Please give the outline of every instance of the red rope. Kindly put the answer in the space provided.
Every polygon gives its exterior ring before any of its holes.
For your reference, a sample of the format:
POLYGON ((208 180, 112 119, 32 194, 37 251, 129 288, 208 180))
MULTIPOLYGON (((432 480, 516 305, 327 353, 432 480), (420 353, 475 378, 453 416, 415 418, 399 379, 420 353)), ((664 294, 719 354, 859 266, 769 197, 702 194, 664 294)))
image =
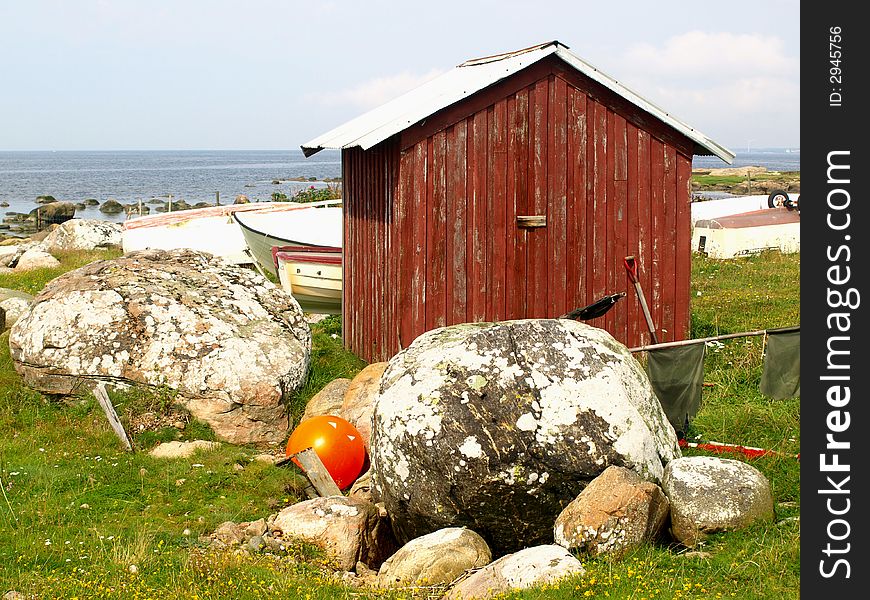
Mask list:
MULTIPOLYGON (((716 453, 737 453, 742 454, 752 459, 772 454, 778 455, 782 455, 782 453, 772 450, 718 442, 698 442, 700 443, 689 442, 684 439, 680 439, 679 444, 681 448, 689 447, 716 453)), ((800 460, 800 453, 791 457, 800 460)))

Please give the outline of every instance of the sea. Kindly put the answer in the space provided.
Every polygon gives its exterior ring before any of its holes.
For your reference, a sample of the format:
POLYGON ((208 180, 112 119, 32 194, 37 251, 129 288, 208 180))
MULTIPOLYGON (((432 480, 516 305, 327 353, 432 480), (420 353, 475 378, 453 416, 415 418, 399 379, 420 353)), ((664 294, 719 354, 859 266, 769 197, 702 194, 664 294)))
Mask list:
MULTIPOLYGON (((341 155, 337 150, 324 150, 306 159, 299 149, 283 150, 219 150, 149 151, 0 151, 0 205, 0 213, 28 213, 39 205, 35 202, 38 196, 51 195, 57 199, 78 203, 91 198, 101 203, 111 198, 125 204, 136 204, 154 199, 184 200, 191 205, 202 202, 229 204, 239 195, 245 195, 252 201, 269 201, 273 192, 280 192, 290 196, 307 187, 328 185, 326 180, 341 178, 341 155)), ((778 148, 738 150, 732 166, 760 166, 779 171, 800 171, 800 149, 778 148)), ((124 213, 108 215, 99 211, 98 207, 88 207, 76 211, 76 217, 120 222, 127 218, 124 213)), ((698 156, 693 161, 694 168, 716 168, 729 166, 718 158, 698 156)))

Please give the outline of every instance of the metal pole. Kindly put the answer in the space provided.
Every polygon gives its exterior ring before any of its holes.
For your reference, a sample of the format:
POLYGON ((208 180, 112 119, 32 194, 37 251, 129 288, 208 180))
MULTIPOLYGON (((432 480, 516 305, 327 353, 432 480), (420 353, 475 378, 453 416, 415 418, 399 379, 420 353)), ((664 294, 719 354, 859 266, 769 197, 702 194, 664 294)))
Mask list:
POLYGON ((629 276, 635 287, 645 319, 647 323, 651 338, 654 344, 659 343, 655 331, 655 327, 640 284, 637 274, 638 265, 634 256, 624 257, 624 264, 629 276))
POLYGON ((792 326, 783 328, 757 330, 746 332, 726 334, 703 338, 670 342, 658 343, 629 349, 630 352, 638 352, 659 349, 683 346, 735 338, 742 337, 757 336, 772 333, 786 333, 800 331, 800 326, 792 326))

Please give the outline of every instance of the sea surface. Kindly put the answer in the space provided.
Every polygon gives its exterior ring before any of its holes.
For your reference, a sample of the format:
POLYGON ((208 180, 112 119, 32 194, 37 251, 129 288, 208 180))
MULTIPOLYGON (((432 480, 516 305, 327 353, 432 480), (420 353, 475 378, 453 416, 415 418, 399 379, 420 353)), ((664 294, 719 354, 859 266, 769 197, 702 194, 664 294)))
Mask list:
MULTIPOLYGON (((218 191, 221 204, 231 204, 237 195, 244 194, 252 201, 269 201, 273 192, 278 191, 290 196, 304 187, 326 185, 323 180, 341 177, 340 151, 324 150, 307 159, 296 149, 280 151, 0 151, 0 202, 9 202, 9 207, 0 207, 0 217, 5 212, 27 213, 39 206, 35 201, 38 196, 51 195, 60 200, 80 202, 92 197, 102 203, 111 197, 127 205, 154 199, 182 199, 191 204, 204 201, 214 203, 218 191), (287 181, 295 178, 314 179, 319 181, 287 181)), ((738 152, 732 166, 760 166, 779 171, 800 171, 800 154, 798 149, 773 148, 738 152)), ((93 206, 76 211, 77 217, 121 222, 127 217, 123 214, 106 215, 93 206)), ((692 162, 695 168, 716 168, 729 166, 718 158, 697 156, 692 162)))
MULTIPOLYGON (((244 194, 252 201, 270 201, 272 192, 279 191, 289 196, 310 185, 323 186, 325 179, 341 177, 340 151, 324 150, 306 159, 299 149, 279 151, 0 151, 0 202, 7 202, 10 206, 0 208, 0 214, 11 212, 27 213, 39 206, 35 201, 38 196, 50 195, 59 200, 79 202, 92 198, 102 203, 111 197, 124 205, 158 198, 166 201, 171 194, 174 202, 181 199, 192 205, 198 202, 215 202, 219 191, 220 204, 232 204, 237 195, 244 194), (315 178, 317 182, 287 181, 295 178, 315 178)), ((96 207, 77 210, 76 217, 122 222, 126 214, 106 215, 96 207)))

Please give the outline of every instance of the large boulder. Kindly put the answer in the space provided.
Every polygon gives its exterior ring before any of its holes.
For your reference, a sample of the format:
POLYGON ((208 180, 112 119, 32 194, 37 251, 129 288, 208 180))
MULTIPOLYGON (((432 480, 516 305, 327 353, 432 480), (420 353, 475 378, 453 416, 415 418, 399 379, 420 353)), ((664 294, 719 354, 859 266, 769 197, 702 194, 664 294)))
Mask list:
POLYGON ((753 466, 736 460, 705 456, 694 456, 672 461, 665 470, 662 487, 671 504, 671 533, 676 540, 688 547, 693 547, 706 538, 708 534, 743 528, 757 521, 768 521, 774 518, 773 499, 769 482, 765 476, 753 466))
POLYGON ((340 570, 352 571, 359 561, 370 567, 376 568, 395 550, 396 546, 388 521, 373 504, 343 496, 328 496, 305 501, 290 506, 280 511, 271 523, 271 534, 284 539, 298 538, 320 547, 333 559, 340 570))
POLYGON ((109 198, 99 207, 99 211, 108 214, 116 214, 124 212, 125 210, 124 206, 119 202, 115 199, 109 198))
POLYGON ((301 421, 317 416, 328 415, 339 416, 339 414, 345 393, 351 380, 347 378, 336 378, 328 383, 307 402, 306 407, 300 420, 301 421))
POLYGON ((589 484, 562 512, 556 520, 554 527, 554 538, 556 543, 572 551, 580 551, 594 556, 607 553, 620 554, 645 542, 655 540, 668 518, 669 504, 666 496, 658 485, 641 479, 636 473, 623 467, 611 466, 589 484))
POLYGON ((377 362, 366 366, 352 379, 345 393, 339 415, 354 425, 360 433, 367 450, 370 450, 370 442, 374 404, 379 392, 381 378, 388 364, 387 362, 377 362))
POLYGON ((213 256, 190 250, 143 250, 112 260, 97 261, 54 279, 36 297, 32 309, 14 324, 8 340, 15 367, 29 386, 46 393, 69 394, 84 382, 100 380, 168 387, 177 391, 179 400, 196 417, 210 424, 219 439, 234 443, 278 443, 287 435, 286 399, 303 381, 308 369, 311 335, 298 304, 291 296, 251 270, 235 267, 213 256))
POLYGON ((43 240, 43 244, 49 251, 86 250, 93 250, 99 248, 121 247, 121 236, 122 228, 120 224, 99 220, 74 218, 63 223, 55 229, 43 240))
POLYGON ((36 269, 54 268, 60 266, 60 261, 38 245, 24 251, 18 259, 15 268, 16 271, 28 271, 36 269))
POLYGON ((481 600, 515 591, 542 585, 553 584, 566 577, 583 575, 585 570, 581 562, 564 548, 557 545, 544 545, 527 548, 501 558, 472 574, 455 585, 444 597, 448 600, 481 600))
POLYGON ((469 529, 452 527, 436 531, 408 542, 380 566, 377 582, 380 587, 401 587, 419 585, 438 585, 451 583, 467 570, 482 567, 490 563, 492 557, 490 549, 481 536, 469 529))
POLYGON ((560 512, 587 484, 611 464, 630 468, 646 480, 659 481, 664 463, 680 455, 677 438, 642 368, 626 348, 603 330, 569 320, 524 320, 445 327, 425 333, 392 359, 383 376, 374 410, 371 452, 374 498, 384 502, 401 542, 444 527, 466 525, 481 534, 497 555, 529 545, 553 542, 553 523, 560 512))

